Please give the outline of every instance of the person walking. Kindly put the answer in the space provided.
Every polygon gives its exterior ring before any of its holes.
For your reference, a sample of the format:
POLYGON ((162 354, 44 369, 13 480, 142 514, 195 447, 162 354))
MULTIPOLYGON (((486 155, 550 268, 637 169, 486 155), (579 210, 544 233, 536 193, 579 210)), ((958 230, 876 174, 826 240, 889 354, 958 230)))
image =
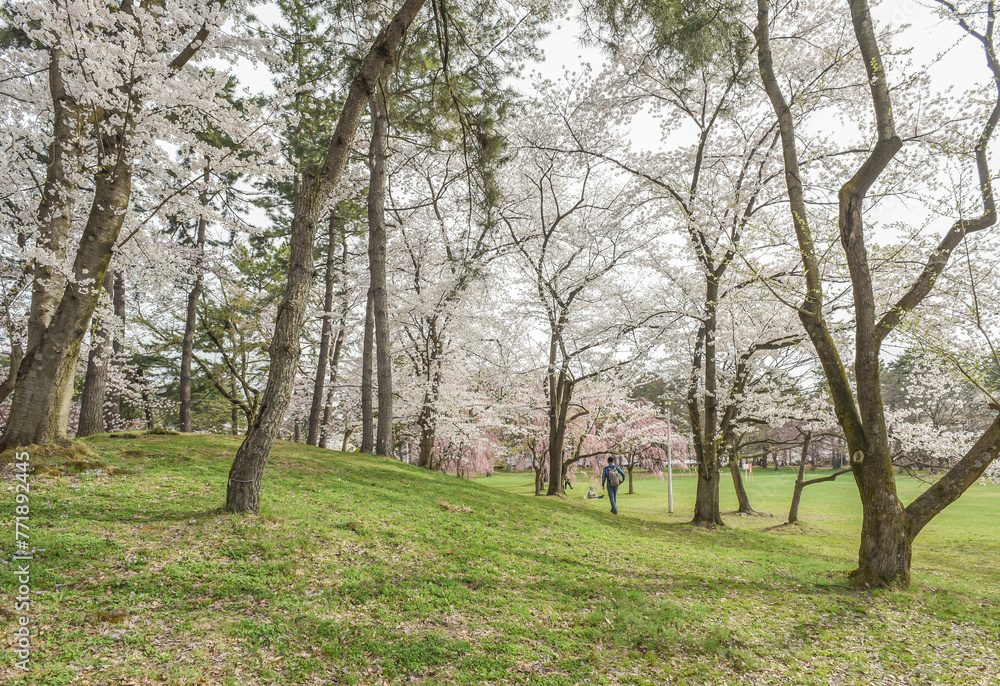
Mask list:
POLYGON ((602 475, 602 490, 606 490, 608 494, 611 506, 611 512, 618 515, 617 506, 617 495, 618 489, 625 477, 625 474, 621 468, 614 464, 614 458, 610 455, 607 459, 608 464, 604 469, 602 475))

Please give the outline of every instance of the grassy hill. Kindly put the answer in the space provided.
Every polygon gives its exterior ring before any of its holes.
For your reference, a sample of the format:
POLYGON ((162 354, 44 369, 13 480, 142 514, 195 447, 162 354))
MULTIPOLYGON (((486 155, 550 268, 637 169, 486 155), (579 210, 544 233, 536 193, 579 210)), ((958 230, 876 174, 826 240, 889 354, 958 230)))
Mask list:
MULTIPOLYGON (((731 527, 714 533, 689 527, 693 479, 677 478, 677 514, 666 515, 664 483, 650 477, 636 481, 637 495, 620 497, 621 516, 610 515, 605 500, 583 501, 583 482, 565 499, 532 497, 530 475, 505 475, 469 482, 382 459, 278 443, 267 469, 259 518, 222 515, 228 468, 238 442, 232 437, 184 435, 86 439, 95 457, 122 472, 77 463, 80 475, 33 479, 31 502, 33 636, 32 673, 18 678, 9 648, 0 664, 2 683, 59 684, 871 684, 995 684, 1000 682, 1000 530, 1000 487, 976 487, 917 540, 913 588, 904 592, 857 593, 843 585, 856 553, 857 506, 850 481, 806 488, 802 527, 780 527, 791 491, 791 473, 757 474, 750 490, 756 506, 775 517, 726 517, 731 527)), ((3 561, 14 551, 14 483, 6 467, 0 510, 3 561)), ((4 573, 0 613, 6 647, 12 642, 16 583, 4 573)), ((66 458, 38 454, 34 463, 59 463, 66 458)))

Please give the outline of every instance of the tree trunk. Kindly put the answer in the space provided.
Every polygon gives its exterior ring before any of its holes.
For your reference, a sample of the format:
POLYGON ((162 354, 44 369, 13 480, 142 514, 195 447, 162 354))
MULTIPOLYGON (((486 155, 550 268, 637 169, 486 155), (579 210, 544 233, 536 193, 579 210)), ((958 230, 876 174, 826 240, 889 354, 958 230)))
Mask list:
POLYGON ((372 395, 372 379, 374 336, 374 318, 371 289, 369 289, 366 307, 364 330, 362 365, 361 392, 362 438, 359 452, 366 453, 372 453, 374 448, 374 424, 372 395))
POLYGON ((794 524, 798 522, 798 515, 802 492, 804 487, 805 458, 808 453, 812 432, 810 431, 805 434, 802 451, 802 458, 799 466, 797 479, 794 487, 793 496, 789 512, 788 521, 789 524, 794 524))
POLYGON ((714 274, 710 273, 706 278, 706 317, 697 338, 701 348, 695 354, 690 385, 688 391, 688 405, 698 461, 698 479, 694 514, 691 524, 702 527, 724 526, 721 516, 720 503, 720 464, 718 449, 720 440, 717 389, 717 364, 714 340, 717 328, 717 314, 716 307, 719 297, 719 284, 714 274), (704 393, 699 393, 698 376, 703 361, 704 393), (704 407, 703 418, 699 408, 699 397, 704 407))
POLYGON ((277 436, 290 400, 300 351, 299 338, 304 321, 313 274, 313 248, 319 212, 339 183, 351 152, 356 132, 365 108, 387 66, 393 58, 405 33, 426 0, 406 0, 398 12, 376 39, 352 83, 322 167, 307 174, 294 202, 290 247, 289 270, 286 290, 278 309, 273 338, 269 349, 271 362, 268 381, 259 411, 235 457, 228 481, 226 511, 258 513, 261 481, 270 450, 277 436))
POLYGON ((742 478, 741 467, 738 460, 735 459, 730 462, 729 466, 733 481, 735 491, 738 501, 738 514, 754 514, 755 511, 752 506, 742 478))
MULTIPOLYGON (((188 297, 185 327, 182 343, 182 351, 180 375, 180 431, 185 432, 192 432, 191 405, 191 379, 194 337, 197 324, 197 307, 203 288, 202 264, 207 232, 207 219, 203 217, 198 219, 196 243, 195 280, 188 297)), ((200 201, 203 208, 208 205, 208 191, 204 188, 200 194, 200 201)), ((210 176, 210 167, 206 164, 203 181, 207 186, 210 176)))
POLYGON ((388 125, 386 114, 374 97, 368 102, 373 122, 373 133, 370 146, 369 157, 371 176, 368 198, 370 292, 374 317, 376 345, 376 369, 378 384, 378 417, 375 450, 378 455, 390 455, 392 451, 393 400, 392 395, 392 358, 390 344, 388 316, 386 263, 387 234, 384 214, 388 125))
POLYGON ((19 372, 6 430, 0 443, 7 445, 43 444, 65 440, 77 361, 81 345, 99 298, 100 289, 90 287, 89 283, 104 281, 113 247, 118 237, 128 206, 131 189, 131 170, 126 161, 129 155, 122 155, 112 169, 97 175, 92 206, 74 261, 72 281, 68 282, 48 325, 34 348, 27 350, 19 372))
POLYGON ((697 479, 696 502, 692 524, 702 527, 711 528, 724 526, 721 516, 720 503, 720 473, 717 467, 714 469, 704 470, 699 466, 697 479))
POLYGON ((320 430, 320 420, 324 402, 324 387, 326 380, 327 366, 333 335, 333 311, 334 293, 336 281, 335 258, 337 239, 340 228, 336 209, 331 209, 328 227, 328 245, 325 268, 325 287, 322 331, 310 414, 307 441, 307 445, 318 445, 320 430))
MULTIPOLYGON (((60 48, 53 46, 50 50, 48 77, 53 110, 53 136, 39 211, 39 228, 38 245, 56 260, 62 260, 66 253, 66 244, 75 212, 75 198, 66 169, 68 156, 74 155, 79 148, 74 136, 74 102, 66 90, 60 63, 64 56, 60 48)), ((47 260, 35 260, 27 331, 26 350, 31 351, 38 347, 59 303, 59 296, 65 286, 65 279, 59 271, 52 268, 47 260)))
POLYGON ((633 464, 631 459, 627 467, 628 487, 628 494, 634 494, 633 481, 633 464))
MULTIPOLYGON (((111 330, 101 321, 93 330, 91 336, 91 346, 83 391, 81 396, 79 421, 76 436, 83 437, 104 432, 104 404, 107 385, 111 330)), ((113 291, 114 274, 109 270, 104 280, 104 292, 110 295, 113 291)))
MULTIPOLYGON (((116 332, 112 344, 112 358, 110 364, 120 370, 123 364, 124 350, 124 343, 122 339, 125 325, 126 295, 123 273, 119 270, 115 272, 113 300, 113 310, 116 321, 116 332)), ((109 432, 117 429, 116 425, 120 420, 122 410, 121 403, 121 393, 117 387, 113 387, 105 402, 105 431, 109 432)))
MULTIPOLYGON (((232 435, 239 435, 239 409, 236 404, 232 404, 231 409, 231 413, 232 435)), ((235 398, 237 392, 235 376, 232 376, 230 388, 232 397, 235 398)))
POLYGON ((339 363, 346 331, 346 306, 342 311, 330 366, 329 377, 329 387, 327 391, 323 412, 319 443, 319 447, 326 448, 328 440, 329 426, 332 419, 333 396, 337 385, 337 377, 339 369, 339 363))
POLYGON ((425 403, 418 418, 418 424, 420 428, 420 434, 418 466, 422 468, 430 469, 434 469, 434 453, 436 434, 431 408, 425 403))
POLYGON ((4 401, 14 389, 18 372, 23 356, 23 349, 20 343, 12 342, 10 358, 10 363, 7 376, 0 385, 0 404, 4 401))
POLYGON ((294 418, 293 435, 293 442, 298 443, 301 439, 301 420, 298 416, 294 418))
MULTIPOLYGON (((329 378, 329 385, 324 406, 319 446, 323 448, 327 447, 329 428, 332 417, 333 396, 337 386, 337 380, 341 355, 346 334, 346 322, 350 304, 347 289, 347 276, 346 267, 348 256, 347 232, 342 230, 341 235, 342 254, 341 261, 342 296, 340 314, 330 367, 329 378)), ((342 450, 346 450, 346 437, 342 450)), ((345 432, 349 433, 345 426, 345 432)))

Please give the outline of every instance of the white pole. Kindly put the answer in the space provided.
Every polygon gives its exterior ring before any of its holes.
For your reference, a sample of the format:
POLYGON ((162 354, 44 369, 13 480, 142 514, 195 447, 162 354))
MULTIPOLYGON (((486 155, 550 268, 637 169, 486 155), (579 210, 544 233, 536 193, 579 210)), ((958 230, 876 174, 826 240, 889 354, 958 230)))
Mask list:
POLYGON ((671 445, 672 441, 671 436, 671 409, 668 404, 667 416, 668 414, 668 423, 667 432, 668 436, 667 449, 668 475, 668 513, 673 513, 673 497, 672 474, 672 460, 671 445))

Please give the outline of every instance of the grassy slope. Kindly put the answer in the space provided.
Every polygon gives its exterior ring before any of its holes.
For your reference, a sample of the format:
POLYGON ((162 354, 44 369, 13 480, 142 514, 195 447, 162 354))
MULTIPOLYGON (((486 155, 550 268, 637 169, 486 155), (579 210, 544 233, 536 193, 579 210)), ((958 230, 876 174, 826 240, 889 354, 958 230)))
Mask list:
MULTIPOLYGON (((721 532, 700 531, 683 524, 691 509, 692 479, 677 478, 677 515, 665 515, 665 485, 652 478, 637 481, 638 495, 620 497, 621 517, 608 514, 606 500, 583 502, 584 482, 566 500, 530 497, 530 477, 498 476, 472 483, 388 461, 279 443, 268 466, 260 518, 220 515, 228 469, 237 441, 225 436, 149 436, 134 440, 88 439, 92 447, 129 475, 94 475, 33 482, 31 544, 40 550, 32 568, 36 629, 31 684, 314 684, 341 683, 509 684, 810 684, 994 684, 1000 682, 1000 574, 995 566, 1000 550, 1000 487, 978 487, 918 538, 913 588, 906 592, 856 593, 841 585, 856 553, 857 500, 849 481, 809 487, 803 504, 806 526, 774 528, 787 508, 792 475, 758 473, 750 488, 757 507, 777 517, 727 517, 732 526, 721 532), (444 511, 441 503, 472 508, 472 513, 444 511)), ((12 552, 13 492, 0 501, 4 559, 12 552)), ((11 635, 14 588, 5 574, 0 609, 5 643, 11 635)), ((11 677, 5 655, 0 676, 11 677)))

